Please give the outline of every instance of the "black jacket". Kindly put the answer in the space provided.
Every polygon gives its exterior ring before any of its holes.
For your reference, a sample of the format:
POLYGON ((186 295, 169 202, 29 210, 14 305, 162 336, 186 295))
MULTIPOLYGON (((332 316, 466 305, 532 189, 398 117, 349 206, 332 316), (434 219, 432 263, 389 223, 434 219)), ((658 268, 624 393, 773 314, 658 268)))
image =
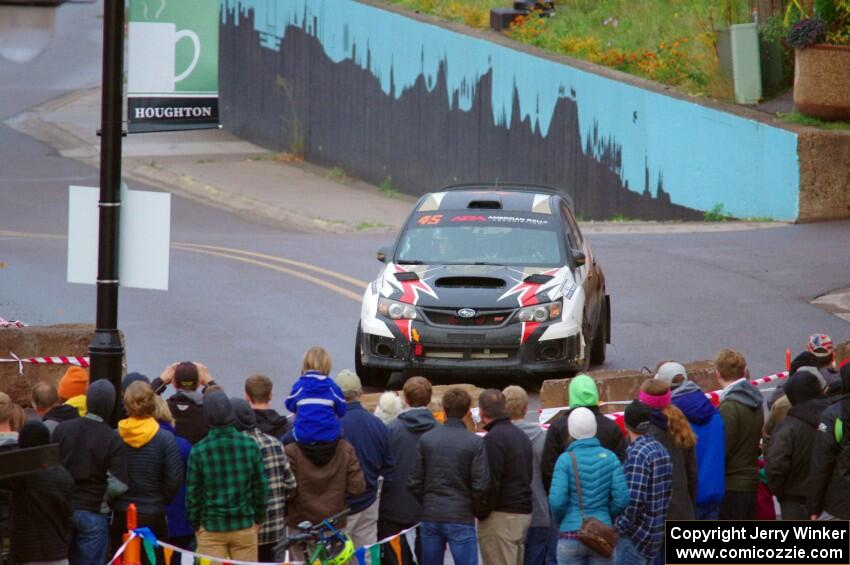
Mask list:
MULTIPOLYGON (((544 487, 548 493, 550 487, 555 466, 558 458, 566 449, 572 441, 568 431, 568 419, 569 411, 565 415, 558 417, 551 423, 547 434, 541 459, 541 473, 544 487)), ((587 406, 594 413, 597 421, 597 432, 596 437, 599 441, 601 446, 615 453, 622 463, 626 456, 627 441, 621 430, 614 421, 599 412, 598 406, 587 406)))
POLYGON ((810 479, 807 499, 808 513, 817 515, 824 511, 842 520, 850 519, 850 436, 850 397, 844 396, 841 401, 833 404, 825 410, 820 417, 812 451, 809 475, 810 479), (840 443, 836 441, 835 426, 838 418, 842 419, 843 435, 840 443))
POLYGON ((60 466, 39 471, 34 473, 3 481, 3 486, 12 489, 12 514, 11 547, 12 555, 17 563, 65 560, 68 555, 71 532, 74 479, 66 469, 60 466))
POLYGON ((80 417, 79 412, 75 407, 65 404, 60 404, 50 409, 42 418, 42 422, 46 425, 51 434, 59 424, 66 421, 73 420, 80 417))
POLYGON ((695 520, 695 509, 698 477, 695 448, 683 449, 675 446, 673 439, 668 432, 659 428, 656 424, 652 424, 649 429, 652 436, 662 444, 669 454, 673 469, 672 478, 672 495, 666 518, 668 520, 695 520))
POLYGON ((422 504, 421 520, 444 523, 474 524, 476 518, 486 511, 489 483, 490 479, 487 458, 482 438, 468 431, 461 420, 449 418, 444 425, 436 427, 421 437, 417 449, 416 461, 407 483, 409 489, 422 504))
POLYGON ((185 437, 193 446, 205 438, 208 432, 208 426, 204 418, 203 397, 201 390, 191 391, 180 390, 167 400, 170 409, 176 423, 175 428, 178 436, 185 437))
POLYGON ((530 514, 532 510, 532 492, 531 488, 533 461, 532 445, 525 433, 511 423, 507 416, 490 422, 485 428, 487 432, 484 441, 490 472, 490 484, 488 505, 485 511, 479 518, 484 519, 492 512, 500 512, 520 514, 530 514))
POLYGON ((790 497, 805 500, 809 492, 810 478, 810 466, 813 447, 821 414, 834 400, 829 398, 816 398, 791 407, 786 417, 771 434, 765 453, 765 469, 770 490, 780 501, 790 497))
POLYGON ((254 409, 258 426, 262 432, 272 436, 281 441, 290 429, 291 425, 288 419, 272 409, 254 409))
POLYGON ((129 476, 128 489, 117 501, 116 509, 125 511, 130 503, 135 503, 140 514, 164 514, 167 506, 173 499, 183 482, 184 470, 179 448, 173 434, 160 428, 150 440, 140 447, 125 446, 129 476))
POLYGON ((379 511, 380 519, 406 526, 412 526, 421 520, 421 503, 408 488, 407 483, 417 457, 417 449, 421 436, 438 425, 429 408, 421 407, 402 412, 388 427, 390 435, 390 450, 395 462, 394 472, 389 479, 385 478, 381 492, 379 511))
POLYGON ((73 505, 74 510, 85 510, 93 512, 100 512, 107 485, 107 471, 126 485, 128 480, 125 446, 118 433, 107 424, 87 416, 60 423, 53 433, 52 440, 60 444, 63 466, 69 471, 75 482, 73 505))

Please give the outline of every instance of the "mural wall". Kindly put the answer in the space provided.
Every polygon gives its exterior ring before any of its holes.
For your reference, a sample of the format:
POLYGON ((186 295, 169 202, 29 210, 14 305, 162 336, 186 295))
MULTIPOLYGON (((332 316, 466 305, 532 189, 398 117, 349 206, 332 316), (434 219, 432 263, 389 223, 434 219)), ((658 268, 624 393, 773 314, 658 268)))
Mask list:
POLYGON ((275 149, 303 151, 309 161, 343 168, 347 173, 377 184, 388 178, 408 192, 420 194, 454 182, 492 180, 536 182, 558 187, 573 196, 578 213, 588 219, 623 215, 650 219, 697 218, 719 203, 735 217, 766 216, 781 220, 797 217, 799 185, 796 133, 668 96, 352 0, 222 0, 220 107, 222 123, 241 137, 275 149))

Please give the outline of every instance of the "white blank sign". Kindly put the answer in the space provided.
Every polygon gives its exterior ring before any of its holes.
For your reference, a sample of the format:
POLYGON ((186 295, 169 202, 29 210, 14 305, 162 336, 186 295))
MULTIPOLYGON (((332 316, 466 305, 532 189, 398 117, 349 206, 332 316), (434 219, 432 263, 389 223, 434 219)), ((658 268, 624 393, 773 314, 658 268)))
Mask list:
MULTIPOLYGON (((171 194, 121 189, 119 273, 120 286, 161 290, 168 290, 170 241, 170 216, 171 194)), ((99 189, 94 187, 69 186, 69 217, 67 281, 71 283, 95 284, 97 276, 97 267, 99 220, 99 189)))

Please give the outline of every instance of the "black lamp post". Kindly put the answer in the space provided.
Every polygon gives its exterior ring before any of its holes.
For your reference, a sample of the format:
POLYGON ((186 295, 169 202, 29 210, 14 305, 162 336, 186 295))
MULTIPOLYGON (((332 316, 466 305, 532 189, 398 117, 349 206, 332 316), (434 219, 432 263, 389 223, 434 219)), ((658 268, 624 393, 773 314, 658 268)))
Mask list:
POLYGON ((120 393, 123 367, 124 348, 118 331, 119 247, 121 164, 122 147, 124 26, 125 6, 124 0, 104 0, 103 51, 102 84, 100 186, 96 330, 89 348, 91 370, 90 380, 109 379, 115 387, 116 392, 120 393))

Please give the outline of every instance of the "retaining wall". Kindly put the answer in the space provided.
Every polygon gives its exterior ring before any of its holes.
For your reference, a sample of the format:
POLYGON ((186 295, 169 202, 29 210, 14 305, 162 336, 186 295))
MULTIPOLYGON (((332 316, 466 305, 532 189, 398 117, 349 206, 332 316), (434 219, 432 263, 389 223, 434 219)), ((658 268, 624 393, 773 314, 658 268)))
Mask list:
POLYGON ((417 195, 453 182, 497 179, 546 183, 573 195, 578 213, 587 219, 610 217, 617 214, 648 219, 697 219, 718 204, 735 217, 798 218, 800 183, 796 133, 758 120, 744 110, 733 112, 666 92, 657 85, 616 72, 519 46, 494 33, 470 30, 354 0, 222 0, 220 79, 220 109, 223 125, 245 139, 279 150, 302 151, 307 159, 328 166, 341 166, 347 173, 377 184, 388 178, 406 191, 417 195))

